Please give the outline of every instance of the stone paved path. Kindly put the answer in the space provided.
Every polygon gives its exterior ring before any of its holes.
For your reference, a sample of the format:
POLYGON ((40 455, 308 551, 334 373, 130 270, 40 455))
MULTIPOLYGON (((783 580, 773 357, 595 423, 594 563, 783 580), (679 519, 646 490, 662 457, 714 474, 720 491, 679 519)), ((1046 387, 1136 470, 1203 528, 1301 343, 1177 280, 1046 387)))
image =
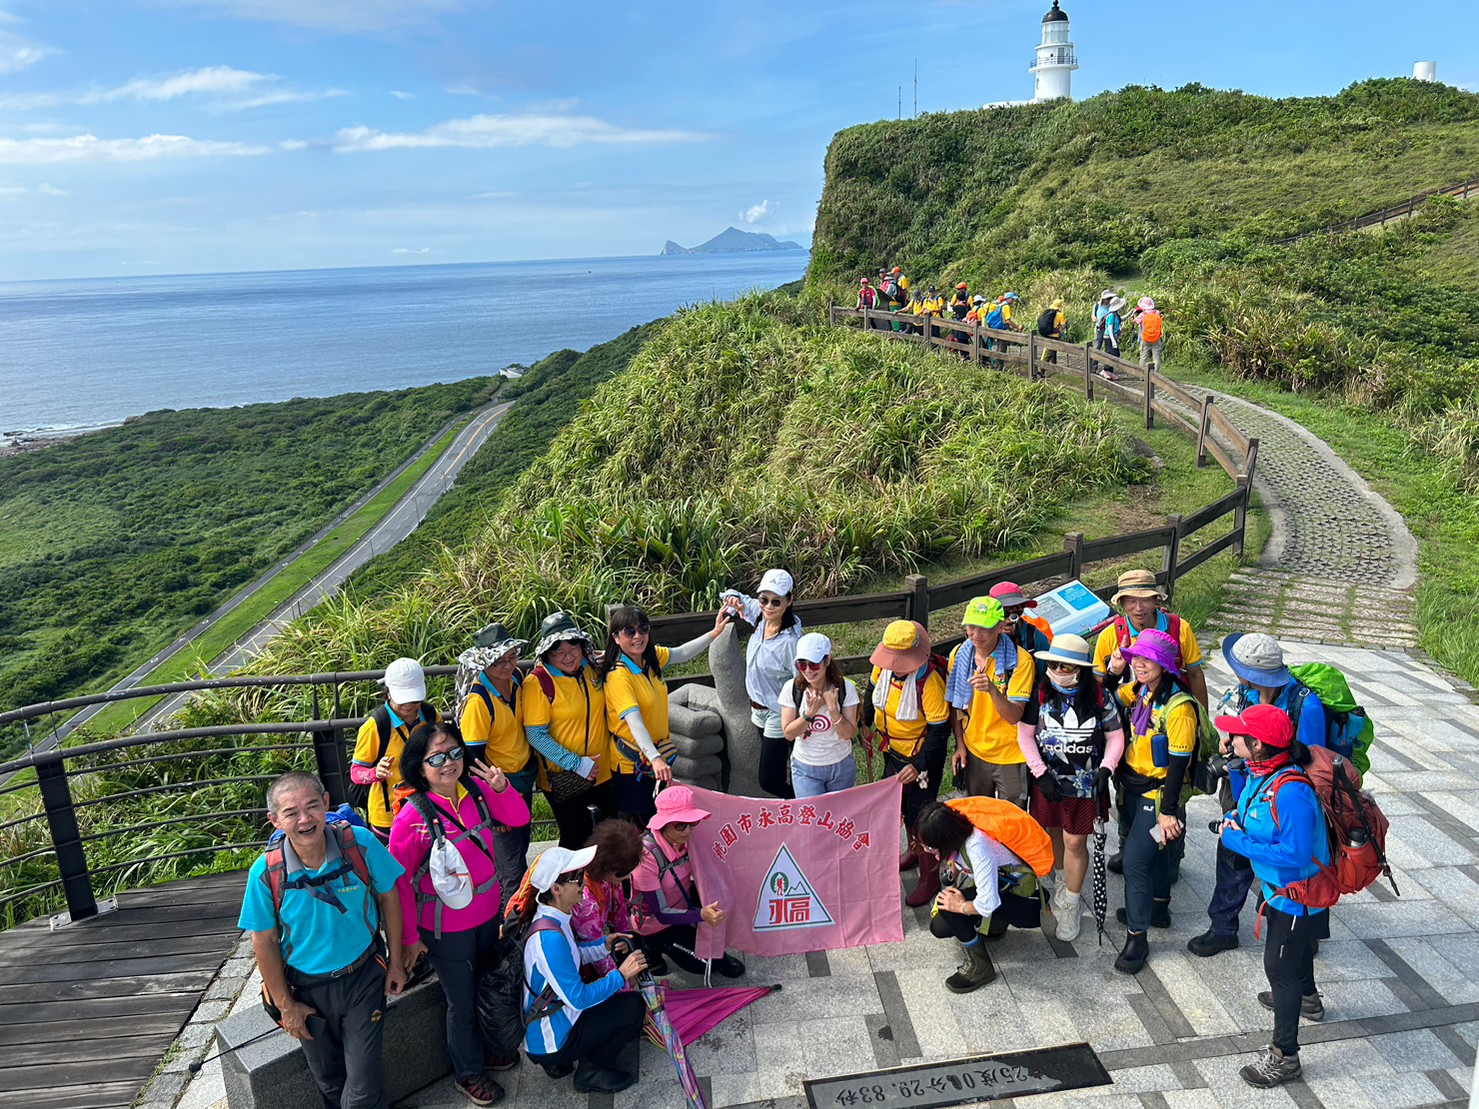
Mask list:
POLYGON ((1218 393, 1215 402, 1248 435, 1261 440, 1254 485, 1273 521, 1273 535, 1258 566, 1245 567, 1233 576, 1222 607, 1207 631, 1228 631, 1254 628, 1313 641, 1340 644, 1360 641, 1377 646, 1413 646, 1416 642, 1412 591, 1417 579, 1417 545, 1399 514, 1323 442, 1290 419, 1247 402, 1218 393))

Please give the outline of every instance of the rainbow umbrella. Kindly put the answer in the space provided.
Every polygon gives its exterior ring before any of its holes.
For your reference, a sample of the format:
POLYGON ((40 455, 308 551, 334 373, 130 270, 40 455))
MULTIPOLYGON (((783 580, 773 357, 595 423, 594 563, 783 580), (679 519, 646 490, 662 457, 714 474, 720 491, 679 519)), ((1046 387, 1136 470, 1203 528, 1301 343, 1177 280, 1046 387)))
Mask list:
POLYGON ((650 1036, 655 1033, 654 1039, 672 1058, 686 1099, 683 1105, 688 1109, 709 1109, 707 1100, 688 1060, 683 1042, 665 1008, 662 990, 650 973, 644 971, 637 979, 637 985, 648 1009, 647 1022, 650 1036))

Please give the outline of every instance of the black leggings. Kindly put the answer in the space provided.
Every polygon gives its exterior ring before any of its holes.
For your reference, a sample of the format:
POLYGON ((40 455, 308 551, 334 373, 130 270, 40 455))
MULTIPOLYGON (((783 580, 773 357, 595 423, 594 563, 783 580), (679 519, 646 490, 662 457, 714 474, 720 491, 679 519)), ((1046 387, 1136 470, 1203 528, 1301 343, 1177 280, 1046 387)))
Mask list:
POLYGON ((548 793, 545 793, 559 830, 559 846, 573 851, 584 847, 593 832, 594 822, 590 810, 592 806, 600 813, 599 819, 607 819, 615 816, 611 784, 609 780, 574 799, 557 803, 548 793))
POLYGON ((1274 1028, 1271 1044, 1287 1056, 1298 1054, 1298 1032, 1302 997, 1317 993, 1313 970, 1316 943, 1329 936, 1328 911, 1304 916, 1293 916, 1265 904, 1263 914, 1268 928, 1263 967, 1273 993, 1274 1028))
POLYGON ((582 1073, 600 1069, 612 1070, 623 1050, 640 1035, 647 1010, 643 996, 634 992, 622 992, 579 1014, 565 1043, 558 1051, 548 1054, 529 1053, 530 1060, 547 1067, 580 1063, 582 1073))
POLYGON ((784 737, 767 737, 761 729, 759 763, 757 775, 761 788, 774 797, 785 799, 794 799, 794 792, 789 777, 791 745, 784 737))
POLYGON ((705 961, 695 954, 696 925, 673 925, 658 933, 640 936, 640 944, 648 953, 665 956, 683 970, 692 974, 704 974, 705 961))

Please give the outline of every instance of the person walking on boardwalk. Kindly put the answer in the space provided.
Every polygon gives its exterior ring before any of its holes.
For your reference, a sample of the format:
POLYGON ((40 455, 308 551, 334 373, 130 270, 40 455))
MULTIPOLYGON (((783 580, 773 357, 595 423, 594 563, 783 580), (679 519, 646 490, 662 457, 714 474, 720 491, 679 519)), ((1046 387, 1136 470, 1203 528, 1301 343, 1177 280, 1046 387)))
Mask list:
POLYGON ((903 786, 900 803, 908 844, 898 863, 901 873, 918 866, 921 878, 905 899, 912 908, 927 904, 939 891, 939 858, 919 851, 916 833, 917 816, 925 804, 939 797, 950 727, 950 708, 946 698, 945 661, 932 652, 929 632, 917 621, 897 620, 887 625, 881 642, 871 654, 872 669, 868 693, 863 703, 864 721, 873 727, 884 755, 884 774, 896 776, 903 786))
POLYGON ((526 738, 541 758, 539 785, 545 793, 558 826, 560 844, 573 851, 585 843, 593 829, 592 808, 603 816, 613 816, 610 745, 604 689, 600 683, 590 637, 564 612, 554 612, 542 622, 535 650, 537 662, 528 679, 523 712, 526 738))
POLYGON ((967 282, 962 281, 957 283, 950 299, 949 305, 953 318, 958 321, 964 321, 970 311, 972 304, 967 282))
POLYGON ((746 686, 752 710, 752 720, 760 734, 759 785, 773 796, 789 799, 794 797, 788 774, 790 751, 781 723, 780 690, 795 673, 796 648, 804 630, 794 610, 794 579, 785 569, 771 568, 762 575, 755 599, 730 588, 721 593, 721 603, 755 628, 746 646, 746 686))
POLYGON ((1122 808, 1131 823, 1122 843, 1125 907, 1116 915, 1127 928, 1126 942, 1114 968, 1122 973, 1137 974, 1148 956, 1147 930, 1151 926, 1170 928, 1171 871, 1169 845, 1184 835, 1186 818, 1181 796, 1199 741, 1199 719, 1197 701, 1188 693, 1178 663, 1178 642, 1165 632, 1149 628, 1123 650, 1134 679, 1119 686, 1118 697, 1129 714, 1130 736, 1117 776, 1126 796, 1122 808))
POLYGON ((474 1104, 491 1105, 503 1098, 504 1090, 484 1074, 484 1067, 502 1071, 517 1064, 517 1055, 486 1055, 478 1017, 481 966, 496 952, 500 937, 501 899, 496 863, 495 828, 529 824, 529 808, 501 770, 469 755, 459 730, 451 724, 420 725, 406 742, 401 759, 402 779, 410 789, 392 827, 390 851, 406 873, 397 883, 404 926, 399 956, 408 973, 423 954, 429 955, 447 1001, 446 1039, 456 1085, 474 1104))
MULTIPOLYGON (((1285 663, 1283 649, 1273 636, 1263 633, 1239 633, 1225 637, 1220 650, 1240 683, 1226 694, 1218 705, 1236 715, 1255 705, 1273 705, 1296 721, 1297 739, 1307 747, 1325 747, 1327 713, 1317 693, 1296 680, 1285 663)), ((1217 846, 1214 889, 1208 907, 1209 930, 1187 942, 1188 950, 1201 958, 1239 947, 1238 919, 1255 876, 1247 859, 1232 852, 1221 839, 1217 846)), ((1228 759, 1227 794, 1222 797, 1224 813, 1231 814, 1249 778, 1242 759, 1234 754, 1231 736, 1223 739, 1222 752, 1228 759)))
POLYGON ((712 629, 679 646, 669 648, 652 643, 650 620, 644 608, 622 604, 611 609, 608 619, 608 639, 598 672, 605 691, 606 715, 611 744, 614 803, 619 816, 641 826, 655 813, 654 791, 673 781, 672 761, 676 752, 669 735, 669 703, 664 671, 698 657, 729 623, 722 608, 712 629))
POLYGON ((1153 299, 1147 296, 1140 299, 1134 312, 1134 318, 1138 328, 1140 366, 1161 373, 1164 344, 1164 320, 1153 299))
MULTIPOLYGON (((1104 290, 1094 310, 1095 348, 1117 358, 1121 355, 1119 337, 1122 324, 1122 313, 1126 303, 1124 299, 1116 295, 1113 290, 1104 290)), ((1105 369, 1100 372, 1107 380, 1115 380, 1115 375, 1111 370, 1105 369)))
POLYGON ((968 795, 1000 798, 1025 809, 1027 802, 1026 762, 1018 742, 1017 729, 1035 685, 1035 661, 1008 634, 1009 624, 1002 602, 989 596, 973 598, 961 619, 968 639, 951 651, 947 698, 952 708, 955 743, 953 762, 957 781, 968 795))
POLYGON ((1311 762, 1310 750, 1295 737, 1293 724, 1286 713, 1272 705, 1258 704, 1235 716, 1218 716, 1216 726, 1233 737, 1233 752, 1247 764, 1248 778, 1235 811, 1227 814, 1221 826, 1221 840, 1225 848, 1249 859, 1263 893, 1263 915, 1268 927, 1263 964, 1270 990, 1257 994, 1257 1000, 1274 1014, 1273 1036, 1264 1054, 1238 1072, 1247 1084, 1265 1089, 1301 1076, 1298 1032, 1301 1017, 1318 1023, 1326 1014, 1314 979, 1314 960, 1319 941, 1329 937, 1329 910, 1306 906, 1286 895, 1288 886, 1312 877, 1330 861, 1330 842, 1321 802, 1304 770, 1311 762))
POLYGON ((325 1109, 388 1109, 388 1096, 381 1056, 387 996, 400 994, 407 976, 398 957, 401 947, 402 912, 395 885, 403 869, 374 835, 343 822, 328 824, 329 797, 317 776, 296 770, 278 777, 266 791, 267 818, 276 830, 265 852, 250 866, 238 926, 248 933, 266 994, 283 1029, 300 1043, 325 1109))
MULTIPOLYGON (((1040 337, 1053 340, 1061 340, 1066 326, 1066 319, 1063 300, 1059 298, 1054 300, 1039 316, 1037 322, 1037 331, 1040 337)), ((1042 362, 1057 365, 1057 350, 1046 349, 1042 353, 1042 362)))
POLYGON ((382 842, 388 842, 393 816, 393 794, 400 780, 399 765, 401 750, 412 729, 419 723, 434 723, 440 720, 438 709, 426 702, 426 686, 423 668, 415 658, 398 658, 388 666, 381 681, 386 690, 386 701, 366 718, 357 735, 350 770, 352 803, 366 811, 370 827, 382 842))
POLYGON ((1107 797, 1110 778, 1123 754, 1125 740, 1120 711, 1092 673, 1090 646, 1080 636, 1064 633, 1036 657, 1047 666, 1047 675, 1030 702, 1017 729, 1019 745, 1033 777, 1029 811, 1052 837, 1056 866, 1051 904, 1059 940, 1072 941, 1080 932, 1083 884, 1089 865, 1088 838, 1098 817, 1100 798, 1107 797))
MULTIPOLYGON (((470 760, 482 760, 502 773, 530 809, 539 765, 522 724, 522 675, 518 668, 519 654, 528 642, 517 639, 500 623, 494 623, 476 633, 473 646, 459 656, 457 681, 459 726, 470 760)), ((500 886, 505 902, 515 893, 527 866, 531 824, 527 820, 520 825, 495 827, 494 837, 500 886)))

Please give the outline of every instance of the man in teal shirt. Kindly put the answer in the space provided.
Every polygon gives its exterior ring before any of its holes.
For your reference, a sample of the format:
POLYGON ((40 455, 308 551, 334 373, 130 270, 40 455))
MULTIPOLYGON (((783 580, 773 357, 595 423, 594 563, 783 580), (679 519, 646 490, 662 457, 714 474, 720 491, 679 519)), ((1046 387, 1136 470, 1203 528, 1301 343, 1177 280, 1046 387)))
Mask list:
POLYGON ((253 951, 268 994, 281 1013, 280 1025, 301 1044, 326 1109, 388 1109, 382 1060, 383 1018, 388 995, 401 993, 407 978, 398 958, 385 958, 385 951, 400 953, 402 920, 395 884, 404 869, 366 829, 326 824, 329 798, 318 778, 306 772, 290 772, 275 780, 267 791, 268 819, 281 834, 250 868, 238 927, 252 933, 253 951))

